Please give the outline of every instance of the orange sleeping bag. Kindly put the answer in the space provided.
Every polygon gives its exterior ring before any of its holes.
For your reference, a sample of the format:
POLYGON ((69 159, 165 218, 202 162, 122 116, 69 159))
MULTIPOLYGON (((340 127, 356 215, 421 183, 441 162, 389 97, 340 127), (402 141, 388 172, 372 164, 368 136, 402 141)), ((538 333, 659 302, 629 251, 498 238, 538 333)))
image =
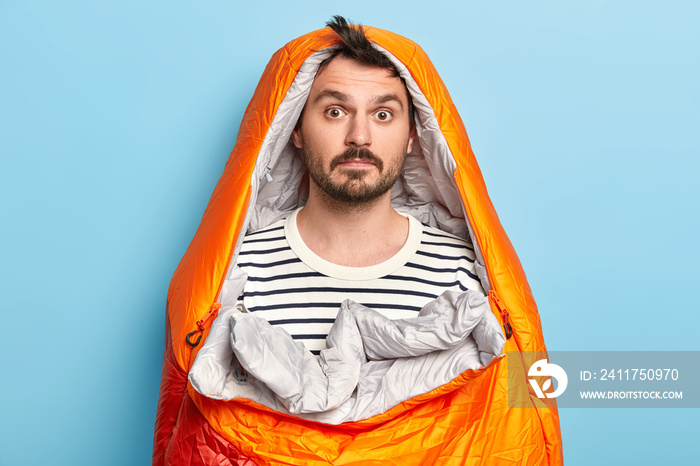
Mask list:
MULTIPOLYGON (((234 267, 238 246, 244 233, 265 227, 303 203, 298 184, 300 179, 288 140, 318 65, 335 39, 327 28, 300 37, 276 52, 267 66, 242 121, 235 146, 203 216, 202 221, 172 279, 167 300, 166 343, 154 441, 153 465, 300 464, 380 464, 415 465, 438 464, 500 464, 555 465, 563 463, 558 414, 554 401, 535 407, 525 399, 524 407, 508 408, 508 377, 509 351, 546 351, 537 309, 524 273, 489 198, 463 123, 432 63, 420 47, 405 38, 383 30, 366 27, 367 37, 392 59, 406 81, 416 107, 418 137, 414 156, 419 175, 402 177, 419 180, 393 201, 424 216, 419 220, 449 227, 474 243, 482 267, 481 280, 489 295, 492 310, 509 337, 503 355, 479 370, 468 370, 448 383, 429 392, 403 401, 382 413, 366 419, 334 425, 308 421, 243 398, 224 401, 209 398, 195 391, 186 378, 219 310, 223 285, 234 267), (284 198, 274 197, 283 190, 284 198)), ((526 388, 525 371, 519 371, 523 378, 514 385, 526 388)))

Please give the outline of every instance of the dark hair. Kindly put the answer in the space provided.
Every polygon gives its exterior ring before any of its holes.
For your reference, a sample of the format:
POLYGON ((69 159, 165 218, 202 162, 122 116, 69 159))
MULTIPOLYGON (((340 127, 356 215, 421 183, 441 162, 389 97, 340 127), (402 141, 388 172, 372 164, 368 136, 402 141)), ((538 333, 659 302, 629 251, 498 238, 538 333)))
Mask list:
POLYGON ((391 76, 400 78, 405 87, 408 100, 408 109, 410 128, 412 131, 414 124, 414 107, 411 96, 406 86, 405 79, 401 77, 397 68, 386 55, 374 47, 365 35, 365 31, 361 25, 350 25, 344 17, 335 14, 331 21, 326 22, 326 26, 332 29, 335 34, 340 38, 340 42, 331 48, 331 55, 322 61, 319 66, 317 73, 319 73, 335 58, 339 56, 356 61, 365 65, 387 69, 391 72, 391 76))

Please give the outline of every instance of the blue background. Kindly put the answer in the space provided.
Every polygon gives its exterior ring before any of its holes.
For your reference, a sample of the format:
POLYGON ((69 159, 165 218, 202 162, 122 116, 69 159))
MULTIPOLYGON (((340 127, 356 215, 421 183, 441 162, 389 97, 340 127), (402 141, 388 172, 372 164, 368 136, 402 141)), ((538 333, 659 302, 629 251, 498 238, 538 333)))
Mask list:
MULTIPOLYGON (((164 307, 169 280, 192 237, 234 142, 244 109, 271 54, 289 40, 320 27, 333 13, 399 33, 423 45, 441 74, 466 125, 494 204, 523 264, 539 306, 546 340, 550 350, 697 350, 698 308, 696 300, 698 273, 698 130, 700 124, 698 7, 692 2, 588 1, 575 5, 561 1, 444 2, 392 1, 226 2, 225 1, 0 1, 0 152, 2 361, 0 392, 0 463, 4 465, 149 465, 163 347, 164 307)), ((561 409, 566 465, 611 464, 688 464, 697 460, 697 410, 561 409)))

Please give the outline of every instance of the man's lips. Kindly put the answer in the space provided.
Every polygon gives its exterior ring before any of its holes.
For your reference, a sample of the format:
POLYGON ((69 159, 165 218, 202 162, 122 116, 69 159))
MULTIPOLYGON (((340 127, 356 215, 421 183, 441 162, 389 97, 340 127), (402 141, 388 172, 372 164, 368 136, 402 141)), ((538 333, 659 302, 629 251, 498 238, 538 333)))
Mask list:
POLYGON ((381 172, 383 169, 383 164, 382 160, 366 148, 350 148, 343 153, 332 160, 330 166, 331 171, 338 166, 348 169, 369 169, 375 167, 381 172))
POLYGON ((353 160, 345 161, 338 164, 340 166, 346 168, 370 168, 375 166, 374 162, 364 159, 355 159, 353 160))

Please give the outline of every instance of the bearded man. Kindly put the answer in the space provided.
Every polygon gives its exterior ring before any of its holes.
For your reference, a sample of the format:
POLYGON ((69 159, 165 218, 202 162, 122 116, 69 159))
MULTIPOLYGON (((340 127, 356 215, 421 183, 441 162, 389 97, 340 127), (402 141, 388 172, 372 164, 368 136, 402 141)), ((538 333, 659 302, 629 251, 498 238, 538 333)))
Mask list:
POLYGON ((248 275, 247 285, 240 299, 247 310, 283 328, 315 354, 325 349, 325 340, 342 302, 351 299, 375 310, 392 319, 415 317, 422 307, 447 290, 483 290, 476 273, 474 251, 465 240, 422 224, 411 215, 399 214, 391 205, 391 188, 401 173, 406 157, 412 150, 416 134, 412 99, 396 68, 387 57, 373 46, 360 29, 349 26, 342 17, 328 24, 342 41, 320 65, 301 116, 291 136, 308 172, 308 201, 286 219, 245 237, 238 259, 238 267, 248 275))

